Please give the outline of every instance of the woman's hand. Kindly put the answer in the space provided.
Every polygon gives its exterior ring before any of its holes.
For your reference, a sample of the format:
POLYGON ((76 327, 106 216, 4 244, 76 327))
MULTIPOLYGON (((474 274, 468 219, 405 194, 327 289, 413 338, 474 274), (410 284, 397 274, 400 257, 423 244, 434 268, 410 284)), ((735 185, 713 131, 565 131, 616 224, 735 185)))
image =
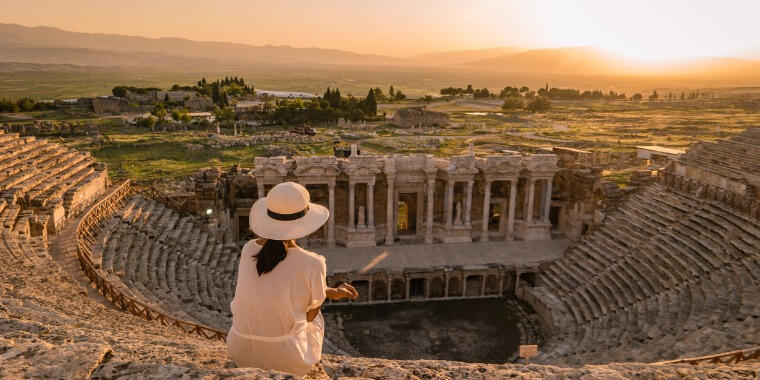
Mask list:
POLYGON ((335 288, 326 288, 326 297, 330 299, 335 301, 346 298, 352 299, 356 299, 358 297, 358 293, 353 286, 344 283, 335 288))

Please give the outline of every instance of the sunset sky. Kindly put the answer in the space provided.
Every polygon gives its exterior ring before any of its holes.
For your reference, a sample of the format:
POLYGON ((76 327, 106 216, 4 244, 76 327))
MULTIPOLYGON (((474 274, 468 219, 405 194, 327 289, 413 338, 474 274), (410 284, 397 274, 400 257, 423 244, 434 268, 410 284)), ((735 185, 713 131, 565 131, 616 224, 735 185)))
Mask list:
POLYGON ((760 14, 760 1, 648 0, 623 1, 597 0, 550 1, 460 0, 309 1, 209 0, 164 0, 98 1, 84 0, 52 1, 26 0, 22 1, 0 0, 0 22, 34 26, 53 26, 72 31, 123 34, 150 37, 182 37, 195 40, 237 42, 259 45, 265 44, 331 48, 396 56, 405 56, 424 52, 510 46, 533 48, 574 46, 595 46, 636 58, 648 60, 701 56, 727 56, 760 59, 760 30, 757 19, 760 14))

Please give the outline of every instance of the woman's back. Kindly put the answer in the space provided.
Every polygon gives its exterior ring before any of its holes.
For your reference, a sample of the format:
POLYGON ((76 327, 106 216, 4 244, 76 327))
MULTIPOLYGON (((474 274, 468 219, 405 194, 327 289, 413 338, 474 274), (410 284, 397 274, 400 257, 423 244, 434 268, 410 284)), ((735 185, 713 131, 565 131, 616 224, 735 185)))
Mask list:
POLYGON ((273 337, 288 334, 295 325, 306 321, 306 312, 320 304, 324 300, 325 278, 326 267, 324 257, 297 247, 288 248, 286 257, 271 272, 258 275, 255 256, 263 247, 253 239, 245 245, 241 254, 238 277, 235 294, 231 307, 233 314, 233 325, 238 332, 251 335, 273 337))

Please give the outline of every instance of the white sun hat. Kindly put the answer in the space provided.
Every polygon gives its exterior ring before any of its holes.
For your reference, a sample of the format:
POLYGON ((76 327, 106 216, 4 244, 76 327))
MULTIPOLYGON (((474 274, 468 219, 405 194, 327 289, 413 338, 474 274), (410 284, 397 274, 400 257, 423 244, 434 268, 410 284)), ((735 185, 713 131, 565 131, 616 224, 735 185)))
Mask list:
POLYGON ((254 233, 263 238, 277 240, 289 240, 302 238, 318 230, 329 219, 329 211, 323 206, 310 202, 310 196, 306 188, 295 182, 284 182, 275 186, 268 192, 267 196, 256 201, 253 206, 249 215, 249 226, 254 233))

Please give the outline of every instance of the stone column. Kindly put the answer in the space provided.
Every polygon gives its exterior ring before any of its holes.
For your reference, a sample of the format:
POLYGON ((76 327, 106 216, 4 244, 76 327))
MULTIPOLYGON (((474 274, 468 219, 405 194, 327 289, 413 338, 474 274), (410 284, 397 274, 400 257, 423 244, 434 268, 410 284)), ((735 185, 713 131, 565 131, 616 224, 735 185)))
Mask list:
POLYGON ((406 288, 406 296, 405 300, 409 300, 410 290, 410 279, 409 275, 407 275, 405 276, 406 288))
POLYGON ((542 220, 545 222, 549 222, 551 204, 552 186, 553 178, 547 179, 543 194, 543 209, 542 220))
POLYGON ((431 277, 427 276, 425 278, 425 299, 429 299, 430 297, 430 278, 431 277))
POLYGON ((485 242, 489 241, 488 230, 488 225, 490 214, 490 207, 491 185, 491 180, 486 178, 485 183, 483 211, 482 231, 480 241, 485 242))
POLYGON ((355 183, 349 181, 349 199, 348 212, 349 210, 348 219, 348 230, 351 231, 355 230, 355 222, 354 218, 355 214, 355 183))
POLYGON ((472 197, 472 193, 474 182, 475 181, 471 180, 467 182, 467 186, 466 197, 464 216, 464 225, 470 227, 471 225, 471 219, 472 197))
POLYGON ((372 303, 373 299, 372 294, 373 296, 373 282, 374 282, 372 278, 370 278, 368 282, 368 303, 372 303))
POLYGON ((451 230, 452 226, 453 202, 455 181, 451 180, 448 180, 446 189, 445 198, 445 226, 447 231, 451 230))
POLYGON ((385 243, 387 245, 392 245, 394 240, 394 230, 395 226, 394 215, 394 200, 395 196, 394 191, 394 178, 387 178, 388 185, 387 194, 387 221, 385 243))
POLYGON ((262 182, 257 181, 258 197, 258 198, 262 198, 266 196, 265 191, 265 184, 262 182))
POLYGON ((333 247, 335 244, 335 233, 334 229, 335 211, 335 198, 334 193, 335 185, 334 181, 328 184, 328 190, 329 195, 328 206, 330 215, 328 220, 327 243, 328 247, 333 247))
POLYGON ((461 278, 462 286, 462 295, 461 295, 463 298, 466 297, 467 283, 467 277, 469 277, 465 274, 462 274, 461 278))
POLYGON ((433 207, 434 197, 435 179, 428 179, 427 184, 427 217, 425 239, 425 243, 429 244, 433 242, 433 207))
POLYGON ((504 272, 500 270, 499 273, 499 284, 498 295, 501 296, 503 295, 503 290, 504 272))
POLYGON ((444 279, 444 297, 446 300, 449 296, 449 280, 448 271, 447 273, 444 269, 443 281, 444 279))
POLYGON ((374 228, 374 183, 368 183, 367 186, 367 197, 366 195, 367 203, 366 209, 367 215, 367 226, 370 228, 374 228))
POLYGON ((507 240, 512 240, 514 237, 515 206, 517 189, 517 178, 510 180, 511 185, 510 189, 510 193, 508 209, 507 234, 506 236, 507 240))
POLYGON ((485 274, 481 276, 481 284, 480 295, 481 297, 485 296, 485 290, 486 284, 487 274, 485 274))
POLYGON ((533 210, 535 185, 536 180, 529 178, 527 182, 528 182, 528 188, 525 194, 525 203, 524 214, 525 212, 524 218, 526 225, 532 223, 533 210))
POLYGON ((386 285, 387 293, 387 301, 391 301, 391 294, 392 277, 389 275, 387 275, 387 281, 386 285))

